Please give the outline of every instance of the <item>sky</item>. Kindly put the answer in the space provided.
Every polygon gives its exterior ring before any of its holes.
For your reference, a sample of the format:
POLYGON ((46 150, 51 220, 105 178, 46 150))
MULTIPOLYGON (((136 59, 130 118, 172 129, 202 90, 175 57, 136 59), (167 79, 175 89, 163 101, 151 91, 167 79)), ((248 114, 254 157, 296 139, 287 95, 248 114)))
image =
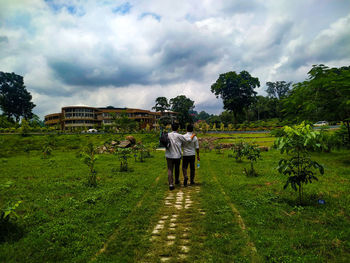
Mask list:
POLYGON ((266 81, 291 81, 295 83, 307 79, 307 73, 314 64, 324 64, 330 67, 350 66, 350 0, 344 0, 195 0, 141 0, 137 1, 87 0, 0 0, 0 72, 14 72, 24 77, 25 86, 31 94, 36 105, 33 112, 42 118, 47 114, 61 111, 62 106, 79 105, 102 107, 110 106, 147 109, 151 110, 157 97, 173 98, 183 94, 195 102, 195 110, 219 115, 223 110, 223 103, 210 92, 211 85, 217 80, 220 74, 231 71, 239 72, 246 70, 254 77, 259 77, 260 86, 256 91, 261 95, 265 95, 266 81))

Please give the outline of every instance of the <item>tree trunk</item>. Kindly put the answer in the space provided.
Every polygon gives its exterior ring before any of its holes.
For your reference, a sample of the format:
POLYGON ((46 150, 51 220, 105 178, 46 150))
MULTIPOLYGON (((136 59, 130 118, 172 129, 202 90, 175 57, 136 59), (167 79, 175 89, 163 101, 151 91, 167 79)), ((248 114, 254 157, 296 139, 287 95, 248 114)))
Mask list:
POLYGON ((350 146, 350 121, 348 120, 343 121, 345 122, 348 132, 348 143, 350 146))

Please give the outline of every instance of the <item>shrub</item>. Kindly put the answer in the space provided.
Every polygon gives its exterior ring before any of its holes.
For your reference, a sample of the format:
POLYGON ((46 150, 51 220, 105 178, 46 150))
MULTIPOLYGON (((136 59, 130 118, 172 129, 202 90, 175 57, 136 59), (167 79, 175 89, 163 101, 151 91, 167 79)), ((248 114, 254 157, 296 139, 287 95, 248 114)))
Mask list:
POLYGON ((277 169, 280 173, 289 176, 284 186, 284 190, 290 185, 295 191, 299 191, 299 203, 302 204, 303 194, 303 185, 319 179, 315 175, 315 170, 322 174, 324 173, 324 169, 322 165, 313 160, 311 160, 309 152, 313 150, 321 148, 319 132, 314 131, 310 125, 307 125, 303 122, 302 124, 293 126, 294 127, 285 126, 284 129, 285 135, 277 139, 276 144, 282 155, 285 152, 292 156, 288 159, 281 158, 277 169))
POLYGON ((93 144, 90 142, 84 149, 82 153, 83 160, 86 165, 88 166, 90 173, 89 177, 88 178, 88 185, 91 186, 96 187, 97 185, 97 172, 95 169, 95 163, 97 159, 96 150, 93 144))
POLYGON ((120 172, 128 171, 129 170, 128 163, 128 158, 130 157, 131 149, 129 148, 118 148, 116 152, 116 156, 117 154, 119 161, 120 159, 120 172))
POLYGON ((244 167, 244 170, 247 176, 258 176, 258 174, 255 170, 253 164, 258 161, 257 160, 261 158, 260 151, 260 150, 256 145, 245 143, 243 148, 242 153, 250 162, 251 165, 249 170, 246 170, 244 167))
POLYGON ((234 144, 233 144, 232 148, 234 156, 234 158, 235 158, 237 162, 241 162, 242 160, 243 154, 244 156, 243 152, 245 145, 246 144, 242 141, 239 142, 234 144))
POLYGON ((211 151, 210 150, 210 146, 208 141, 203 141, 201 144, 201 149, 202 147, 205 152, 211 151))
MULTIPOLYGON (((12 202, 8 202, 6 206, 7 207, 2 208, 0 212, 0 225, 4 225, 3 224, 8 222, 11 218, 12 219, 16 220, 18 217, 17 213, 15 211, 22 201, 18 201, 14 203, 12 202)), ((12 183, 11 181, 6 182, 8 183, 2 184, 0 186, 1 191, 2 189, 11 187, 12 183)))

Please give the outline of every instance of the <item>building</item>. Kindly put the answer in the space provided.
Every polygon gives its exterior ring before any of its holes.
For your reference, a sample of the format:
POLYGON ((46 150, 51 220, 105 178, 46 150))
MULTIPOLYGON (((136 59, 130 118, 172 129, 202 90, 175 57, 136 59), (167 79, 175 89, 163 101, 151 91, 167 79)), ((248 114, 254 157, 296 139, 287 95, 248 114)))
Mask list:
MULTIPOLYGON (((100 127, 103 125, 108 126, 113 124, 113 120, 114 116, 117 117, 124 113, 128 116, 127 117, 140 123, 140 127, 143 128, 148 124, 152 127, 157 124, 157 122, 162 115, 160 112, 154 112, 142 109, 122 108, 107 107, 105 108, 99 108, 83 106, 69 106, 61 108, 61 113, 56 113, 50 114, 45 116, 45 125, 59 127, 63 130, 67 130, 71 129, 82 128, 86 129, 94 127, 100 127)), ((176 112, 163 112, 163 115, 170 116, 176 119, 176 112)))

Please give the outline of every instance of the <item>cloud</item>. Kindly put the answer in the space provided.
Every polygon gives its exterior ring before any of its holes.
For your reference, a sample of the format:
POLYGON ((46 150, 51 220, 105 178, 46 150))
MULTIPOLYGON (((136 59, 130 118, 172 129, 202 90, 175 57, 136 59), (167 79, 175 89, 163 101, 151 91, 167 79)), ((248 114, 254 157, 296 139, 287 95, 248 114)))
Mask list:
POLYGON ((241 0, 229 1, 200 0, 191 1, 135 0, 73 1, 57 0, 32 0, 30 4, 22 0, 0 2, 0 50, 0 71, 13 72, 22 75, 36 105, 35 112, 41 116, 48 113, 59 111, 61 106, 76 105, 135 107, 150 109, 159 95, 170 99, 182 93, 195 101, 196 111, 205 110, 211 113, 221 113, 223 103, 210 92, 210 85, 216 81, 220 73, 246 70, 260 80, 259 94, 264 94, 265 82, 281 80, 298 82, 304 80, 311 65, 321 63, 331 66, 350 65, 350 7, 347 1, 285 1, 263 0, 245 1, 241 0))

